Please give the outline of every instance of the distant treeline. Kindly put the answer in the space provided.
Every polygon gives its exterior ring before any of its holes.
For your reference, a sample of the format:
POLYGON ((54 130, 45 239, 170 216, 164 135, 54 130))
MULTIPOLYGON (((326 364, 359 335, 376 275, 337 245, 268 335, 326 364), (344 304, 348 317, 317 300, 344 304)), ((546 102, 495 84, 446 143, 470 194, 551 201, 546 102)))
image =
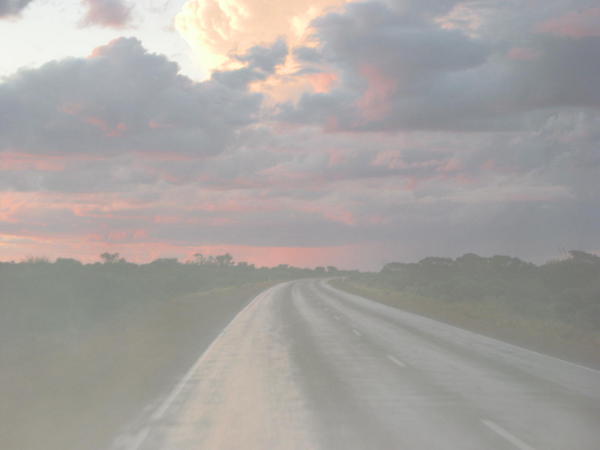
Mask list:
POLYGON ((449 301, 470 301, 507 303, 526 314, 539 313, 552 316, 558 316, 572 324, 585 328, 600 329, 600 257, 581 251, 570 251, 567 259, 548 262, 542 265, 536 265, 513 257, 505 256, 482 257, 475 254, 466 254, 455 259, 435 257, 426 258, 416 263, 392 263, 385 265, 380 273, 370 278, 371 282, 387 287, 415 293, 423 296, 437 298, 449 301))
POLYGON ((335 267, 318 267, 314 269, 305 269, 282 265, 271 268, 257 268, 253 265, 243 262, 236 263, 230 254, 213 256, 195 255, 193 260, 182 263, 176 259, 164 258, 145 264, 129 263, 117 253, 105 253, 100 256, 101 262, 85 264, 71 258, 58 258, 54 263, 44 258, 31 258, 22 262, 0 262, 0 330, 0 338, 7 333, 14 336, 16 330, 36 334, 56 328, 62 330, 60 336, 67 337, 66 329, 76 334, 78 328, 87 328, 99 322, 104 318, 127 309, 145 307, 157 301, 164 301, 190 293, 225 287, 232 287, 250 283, 339 274, 335 267))
POLYGON ((228 321, 256 294, 275 282, 304 277, 330 276, 344 273, 332 267, 304 269, 282 265, 272 268, 258 268, 244 262, 236 263, 229 254, 213 256, 195 255, 193 260, 182 263, 174 259, 159 259, 147 264, 136 264, 125 261, 118 253, 103 253, 97 263, 85 264, 73 259, 60 258, 53 262, 43 258, 34 258, 21 262, 4 262, 0 264, 0 428, 4 448, 19 448, 53 450, 69 448, 106 449, 110 447, 110 440, 149 403, 178 380, 228 321))
POLYGON ((570 251, 567 258, 537 265, 509 256, 482 257, 471 253, 455 258, 428 257, 416 263, 392 263, 385 265, 379 273, 354 274, 343 281, 333 282, 343 288, 386 304, 427 316, 548 353, 600 367, 600 256, 580 251, 570 251))

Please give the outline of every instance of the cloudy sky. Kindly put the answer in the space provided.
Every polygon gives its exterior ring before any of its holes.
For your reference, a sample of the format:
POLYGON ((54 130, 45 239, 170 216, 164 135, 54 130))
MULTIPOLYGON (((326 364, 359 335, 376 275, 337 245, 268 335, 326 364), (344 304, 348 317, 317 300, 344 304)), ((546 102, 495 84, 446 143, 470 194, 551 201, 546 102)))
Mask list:
POLYGON ((116 251, 135 262, 164 257, 188 258, 194 253, 232 253, 236 259, 267 266, 283 263, 305 266, 331 264, 346 268, 378 269, 385 262, 415 260, 428 255, 457 256, 466 252, 512 254, 535 262, 557 257, 567 249, 600 251, 600 9, 596 0, 314 0, 0 0, 0 260, 18 260, 30 256, 73 257, 92 262, 102 251, 116 251))

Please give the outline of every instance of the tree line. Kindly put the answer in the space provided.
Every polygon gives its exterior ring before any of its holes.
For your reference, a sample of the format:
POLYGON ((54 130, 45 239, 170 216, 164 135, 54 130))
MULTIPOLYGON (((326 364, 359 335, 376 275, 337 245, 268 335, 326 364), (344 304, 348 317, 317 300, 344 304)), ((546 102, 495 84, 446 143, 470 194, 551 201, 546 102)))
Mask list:
POLYGON ((379 273, 355 275, 356 279, 366 284, 390 290, 406 292, 447 302, 460 302, 504 304, 524 315, 538 315, 560 319, 578 327, 600 331, 600 256, 572 249, 566 258, 537 265, 514 257, 499 255, 484 257, 471 253, 455 258, 429 257, 415 263, 387 263, 379 273))

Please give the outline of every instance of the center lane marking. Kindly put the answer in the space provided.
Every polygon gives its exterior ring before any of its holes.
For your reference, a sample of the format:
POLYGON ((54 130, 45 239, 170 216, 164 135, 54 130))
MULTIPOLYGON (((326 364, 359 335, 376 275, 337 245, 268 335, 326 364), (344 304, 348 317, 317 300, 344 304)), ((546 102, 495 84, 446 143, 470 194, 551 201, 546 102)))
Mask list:
POLYGON ((356 336, 361 337, 362 335, 358 330, 354 329, 352 329, 353 332, 356 336))
POLYGON ((497 434, 505 439, 516 447, 520 450, 534 450, 532 447, 525 443, 497 424, 489 420, 481 419, 482 423, 497 434))
POLYGON ((407 367, 407 364, 392 355, 387 355, 387 358, 395 364, 400 367, 404 367, 403 368, 407 367))

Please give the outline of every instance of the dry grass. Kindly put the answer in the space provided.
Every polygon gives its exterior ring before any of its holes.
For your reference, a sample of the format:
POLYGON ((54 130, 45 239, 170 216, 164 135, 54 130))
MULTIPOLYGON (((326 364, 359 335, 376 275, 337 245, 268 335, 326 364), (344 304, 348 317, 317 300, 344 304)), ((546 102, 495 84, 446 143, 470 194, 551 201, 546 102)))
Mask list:
POLYGON ((35 450, 106 449, 114 437, 146 406, 170 388, 213 340, 220 331, 249 300, 272 283, 256 283, 234 288, 224 288, 188 295, 129 312, 102 326, 75 337, 64 345, 53 347, 48 352, 27 354, 26 348, 22 349, 21 358, 11 367, 3 367, 0 377, 2 400, 0 419, 0 439, 3 448, 35 450))
POLYGON ((351 280, 336 280, 331 283, 339 288, 381 303, 425 316, 534 350, 592 367, 600 368, 600 331, 582 330, 564 322, 523 314, 502 303, 466 301, 454 301, 450 302, 403 291, 389 290, 367 285, 351 280))

